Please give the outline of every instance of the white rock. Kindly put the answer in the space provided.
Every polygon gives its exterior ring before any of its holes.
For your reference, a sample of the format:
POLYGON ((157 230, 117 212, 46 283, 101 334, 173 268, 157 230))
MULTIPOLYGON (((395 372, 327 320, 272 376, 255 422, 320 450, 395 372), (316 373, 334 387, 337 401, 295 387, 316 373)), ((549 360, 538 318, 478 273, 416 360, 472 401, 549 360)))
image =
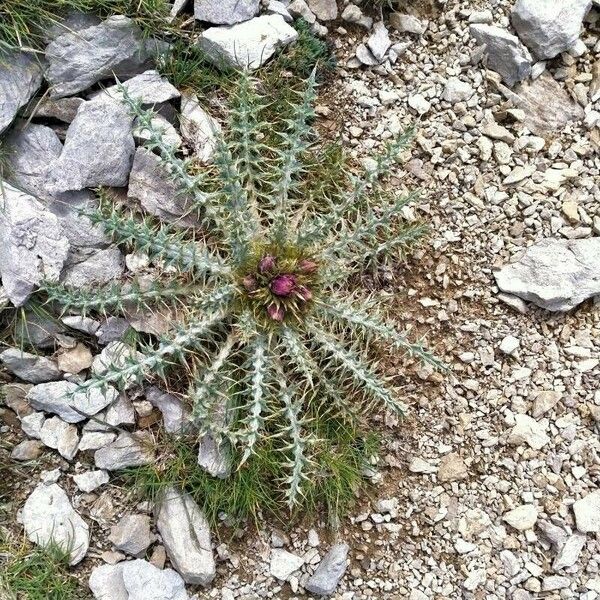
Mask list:
POLYGON ((117 438, 117 434, 112 432, 88 431, 89 432, 84 432, 81 438, 79 446, 79 451, 96 450, 112 443, 117 438))
POLYGON ((180 120, 180 124, 181 134, 183 138, 191 147, 195 156, 203 163, 210 162, 214 153, 218 138, 221 134, 221 125, 203 109, 200 104, 196 95, 184 93, 182 97, 180 120))
POLYGON ((78 385, 70 382, 61 381, 40 384, 32 387, 27 394, 27 399, 33 408, 58 415, 61 419, 69 423, 75 423, 85 420, 88 416, 92 416, 116 400, 118 393, 114 388, 109 387, 103 392, 98 389, 94 389, 87 391, 78 391, 78 385))
POLYGON ((221 0, 217 2, 213 0, 194 0, 194 15, 197 20, 219 25, 230 25, 246 21, 255 17, 259 10, 260 0, 221 0))
POLYGON ((600 531, 600 491, 594 491, 583 498, 575 502, 573 505, 577 528, 580 532, 587 533, 595 533, 600 531))
POLYGON ((0 190, 0 270, 4 291, 14 305, 19 306, 25 303, 37 284, 43 279, 54 281, 58 279, 67 258, 70 245, 59 219, 33 197, 18 190, 6 183, 2 183, 0 190))
POLYGON ((520 340, 514 336, 508 335, 502 339, 501 343, 499 348, 502 353, 507 355, 511 355, 518 349, 520 344, 520 340))
POLYGON ((473 87, 467 82, 461 80, 456 77, 451 77, 447 81, 441 97, 449 103, 454 104, 468 100, 474 93, 473 87))
POLYGON ((520 531, 525 531, 533 528, 538 518, 538 513, 534 505, 527 504, 526 505, 522 505, 508 512, 503 515, 503 520, 507 522, 512 527, 520 531))
POLYGON ((147 548, 154 542, 155 537, 150 530, 150 516, 142 514, 133 514, 123 516, 118 523, 112 526, 108 540, 119 550, 130 555, 140 557, 144 555, 147 548))
POLYGON ((378 21, 373 26, 373 30, 366 43, 374 58, 379 62, 383 60, 388 50, 391 45, 391 41, 387 29, 382 21, 378 21))
POLYGON ((79 490, 86 493, 92 492, 109 481, 109 476, 107 472, 103 470, 94 470, 74 475, 73 479, 79 490))
POLYGON ((567 540, 559 551, 552 565, 552 569, 556 571, 573 566, 578 560, 581 552, 587 541, 587 535, 580 533, 575 533, 567 538, 567 540))
POLYGON ((298 33, 279 15, 264 15, 230 27, 213 27, 204 31, 199 40, 198 44, 207 54, 210 59, 218 66, 223 63, 246 69, 255 69, 263 65, 279 48, 284 47, 297 39, 298 33))
POLYGON ((97 468, 109 470, 119 470, 128 467, 140 466, 151 464, 155 459, 152 443, 148 436, 143 434, 143 432, 138 432, 131 434, 127 432, 121 432, 115 441, 97 450, 94 455, 95 464, 97 468))
MULTIPOLYGON (((122 342, 115 341, 109 343, 93 360, 91 369, 94 375, 104 375, 109 369, 124 369, 130 364, 131 358, 140 361, 143 359, 143 355, 135 350, 130 346, 122 342)), ((134 384, 136 380, 134 376, 125 377, 125 388, 130 387, 134 384)))
POLYGON ((561 393, 553 390, 545 390, 537 393, 533 403, 532 416, 537 419, 538 418, 553 408, 558 403, 561 398, 561 393))
POLYGON ((156 525, 170 560, 173 565, 187 583, 194 584, 207 585, 214 579, 216 572, 212 549, 209 525, 200 509, 190 496, 170 487, 165 490, 158 501, 157 510, 156 525))
MULTIPOLYGON (((155 70, 148 70, 121 83, 127 94, 129 96, 135 100, 139 100, 145 106, 163 103, 180 97, 179 91, 169 82, 167 78, 162 76, 155 70)), ((113 85, 99 92, 98 96, 106 96, 118 101, 122 101, 123 95, 119 90, 119 85, 113 85)))
POLYGON ((520 38, 536 57, 541 60, 553 58, 562 52, 569 50, 578 41, 584 17, 591 8, 592 0, 562 0, 558 2, 551 0, 517 0, 511 14, 511 22, 520 38))
POLYGON ((304 563, 304 559, 281 548, 271 548, 271 554, 269 570, 270 574, 280 580, 287 581, 293 573, 301 568, 304 563))
POLYGON ((422 94, 415 94, 408 97, 408 105, 415 110, 416 110, 418 114, 423 115, 427 113, 431 109, 431 105, 422 94))
POLYGON ((70 461, 74 458, 77 452, 79 441, 78 431, 76 426, 66 422, 56 416, 45 420, 40 430, 40 440, 47 446, 57 450, 66 459, 70 461))
POLYGON ((185 406, 182 400, 173 395, 163 391, 155 386, 152 386, 146 389, 145 394, 147 399, 152 405, 160 410, 162 414, 164 427, 167 433, 180 433, 184 428, 190 416, 190 412, 185 406))
POLYGON ((411 33, 421 35, 427 30, 427 23, 412 15, 393 12, 390 16, 390 23, 392 27, 403 33, 411 33))
POLYGON ((44 423, 45 419, 45 415, 41 412, 32 412, 31 414, 21 417, 21 426, 24 433, 30 437, 35 438, 40 438, 40 431, 44 423))
POLYGON ((514 294, 543 308, 554 311, 568 311, 587 299, 600 294, 600 263, 597 259, 600 254, 600 238, 570 240, 556 239, 545 239, 529 247, 521 258, 494 273, 498 287, 505 292, 514 294))
POLYGON ((34 543, 43 546, 53 542, 70 552, 70 564, 74 565, 80 562, 86 555, 89 545, 89 530, 88 526, 73 508, 64 490, 55 483, 48 485, 41 482, 27 499, 19 517, 19 521, 23 524, 28 539, 34 543))
POLYGON ((519 445, 526 443, 533 449, 539 450, 551 440, 546 433, 546 427, 529 416, 524 414, 518 414, 514 416, 516 424, 511 431, 508 438, 508 443, 514 445, 519 445))

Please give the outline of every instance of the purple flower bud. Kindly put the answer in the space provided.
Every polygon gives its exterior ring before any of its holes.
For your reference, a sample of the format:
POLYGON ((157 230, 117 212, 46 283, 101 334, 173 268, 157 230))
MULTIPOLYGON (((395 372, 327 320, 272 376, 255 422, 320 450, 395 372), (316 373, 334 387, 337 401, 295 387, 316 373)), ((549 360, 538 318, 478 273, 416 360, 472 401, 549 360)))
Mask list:
POLYGON ((313 296, 311 290, 308 288, 304 286, 299 286, 297 289, 297 294, 302 300, 307 301, 311 300, 313 296))
POLYGON ((285 314, 284 308, 273 303, 267 309, 267 314, 272 320, 280 322, 283 321, 285 314))
POLYGON ((318 269, 318 264, 312 260, 304 259, 298 263, 298 269, 300 272, 309 274, 314 272, 318 269))
POLYGON ((265 255, 259 262, 258 269, 261 274, 263 274, 274 270, 276 264, 276 260, 274 256, 270 255, 265 255))
POLYGON ((290 295, 294 290, 296 286, 296 279, 293 275, 289 274, 283 274, 277 276, 272 280, 270 284, 270 288, 273 293, 278 296, 286 297, 290 295))
POLYGON ((258 286, 257 282, 254 276, 250 275, 248 275, 243 278, 242 282, 245 289, 249 292, 253 292, 257 290, 258 286))

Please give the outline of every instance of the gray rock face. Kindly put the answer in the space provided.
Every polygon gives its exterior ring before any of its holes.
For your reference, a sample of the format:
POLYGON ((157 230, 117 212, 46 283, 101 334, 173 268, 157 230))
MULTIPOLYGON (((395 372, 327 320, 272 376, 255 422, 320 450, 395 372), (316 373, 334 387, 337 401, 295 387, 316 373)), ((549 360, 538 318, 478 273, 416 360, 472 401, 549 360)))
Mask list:
MULTIPOLYGON (((122 84, 129 96, 136 100, 140 100, 144 106, 163 103, 173 99, 179 98, 180 93, 166 78, 161 76, 156 70, 148 70, 122 83, 122 84)), ((99 92, 98 96, 107 96, 120 102, 124 96, 119 91, 117 84, 99 92)))
POLYGON ((21 306, 27 299, 41 279, 56 280, 59 276, 68 254, 69 244, 59 220, 32 196, 21 192, 4 182, 0 191, 0 258, 0 273, 5 292, 15 306, 21 306))
POLYGON ((347 558, 349 547, 347 544, 335 544, 328 552, 321 561, 313 575, 310 577, 305 586, 306 590, 314 594, 324 596, 332 595, 335 591, 340 580, 344 574, 348 563, 347 558))
POLYGON ((46 49, 46 58, 49 64, 46 74, 50 87, 50 96, 55 97, 62 97, 75 94, 106 78, 117 76, 130 77, 144 70, 149 66, 149 58, 143 41, 141 32, 131 19, 123 16, 113 16, 98 25, 79 30, 65 32, 50 43, 46 49))
POLYGON ((181 193, 173 181, 169 179, 169 174, 158 156, 143 148, 137 148, 129 181, 128 198, 139 202, 145 210, 167 222, 177 223, 183 226, 193 226, 198 224, 198 219, 186 214, 190 209, 190 199, 181 193))
POLYGON ((141 466, 149 464, 154 461, 154 452, 149 438, 140 432, 132 434, 123 431, 114 442, 96 451, 94 456, 95 462, 97 468, 111 471, 136 466, 141 466))
POLYGON ((56 416, 45 420, 40 430, 40 439, 46 446, 57 450, 66 460, 71 461, 75 456, 77 452, 79 441, 78 431, 76 426, 65 422, 56 416))
POLYGON ((49 189, 54 192, 61 192, 101 186, 124 187, 127 183, 135 149, 132 131, 133 119, 122 104, 107 98, 99 98, 82 105, 67 132, 63 150, 57 161, 52 165, 49 189))
POLYGON ((514 6, 511 16, 512 23, 520 39, 539 60, 550 59, 571 48, 579 38, 583 20, 592 5, 592 0, 522 0, 518 0, 514 6))
POLYGON ((9 371, 21 379, 31 383, 42 383, 61 379, 62 375, 55 362, 43 356, 39 356, 24 352, 17 348, 10 348, 0 353, 0 360, 9 371))
POLYGON ((40 98, 34 98, 29 104, 24 113, 24 117, 49 118, 57 119, 66 123, 70 123, 74 119, 79 108, 86 101, 82 98, 77 97, 65 98, 55 98, 44 97, 40 98))
POLYGON ((185 589, 185 585, 181 577, 171 569, 161 570, 145 560, 139 559, 131 561, 121 562, 115 565, 102 565, 93 569, 89 581, 89 585, 95 600, 188 600, 189 597, 185 589))
POLYGON ((193 584, 207 585, 214 579, 216 572, 212 550, 209 525, 200 509, 190 496, 170 487, 162 495, 158 503, 156 524, 171 562, 175 568, 181 575, 186 583, 193 584))
POLYGON ((32 56, 23 52, 14 52, 0 54, 0 134, 4 131, 11 123, 21 107, 25 106, 38 90, 43 80, 42 68, 38 61, 32 56))
POLYGON ((94 389, 87 392, 77 391, 77 384, 65 381, 38 384, 32 387, 27 394, 27 399, 33 408, 58 415, 63 420, 69 423, 76 423, 86 419, 86 415, 91 417, 117 399, 118 391, 110 387, 102 393, 99 389, 94 389))
POLYGON ((338 15, 337 0, 308 0, 308 6, 320 21, 328 21, 335 20, 338 15))
POLYGON ((210 162, 215 150, 218 137, 221 133, 221 125, 201 107, 197 97, 192 94, 186 95, 185 93, 182 98, 180 120, 180 128, 182 137, 192 148, 195 156, 203 163, 210 162))
POLYGON ((8 169, 7 180, 14 186, 34 196, 46 206, 48 210, 57 216, 62 224, 65 235, 71 244, 73 250, 80 247, 100 247, 108 245, 108 239, 99 228, 95 228, 87 218, 78 214, 81 209, 92 209, 96 204, 93 194, 87 190, 53 193, 50 189, 50 174, 53 164, 61 154, 63 147, 56 133, 48 127, 31 123, 14 127, 6 141, 6 146, 8 169))
POLYGON ((200 47, 217 66, 224 64, 246 69, 256 69, 268 61, 279 48, 284 47, 297 39, 298 33, 279 15, 263 15, 242 23, 228 27, 213 27, 204 31, 197 43, 200 47))
POLYGON ((569 311, 587 299, 600 294, 600 238, 590 238, 577 240, 545 239, 528 248, 523 256, 515 262, 505 266, 494 274, 497 284, 502 291, 516 295, 550 311, 569 311))
POLYGON ((214 477, 225 478, 231 473, 231 456, 226 440, 216 440, 212 434, 207 433, 200 437, 197 464, 214 477))
POLYGON ((533 81, 525 81, 515 87, 514 92, 504 88, 503 92, 514 105, 524 111, 525 115, 524 123, 531 132, 537 135, 542 135, 555 131, 562 130, 565 125, 570 122, 583 120, 585 114, 583 108, 573 100, 565 88, 548 73, 544 73, 533 81))
POLYGON ((27 499, 18 519, 23 524, 28 539, 34 543, 44 546, 53 541, 70 552, 70 564, 74 565, 80 562, 86 554, 89 546, 89 529, 87 524, 73 508, 64 490, 55 483, 48 485, 41 482, 27 499))
POLYGON ((89 493, 95 490, 109 481, 109 476, 107 472, 102 470, 95 470, 93 471, 87 471, 73 476, 73 479, 79 490, 89 493))
POLYGON ((189 413, 181 400, 171 394, 165 392, 154 386, 147 388, 145 394, 147 399, 152 405, 162 412, 164 428, 167 433, 179 433, 184 429, 188 421, 189 413))
POLYGON ((103 285, 120 277, 124 270, 124 259, 120 249, 113 247, 108 248, 93 250, 88 256, 84 256, 83 260, 78 260, 79 257, 74 257, 65 268, 61 277, 62 283, 72 288, 89 288, 93 286, 103 285))
POLYGON ((130 555, 140 557, 144 555, 146 550, 153 542, 155 537, 150 530, 150 516, 141 514, 124 515, 118 523, 111 528, 109 539, 117 549, 130 555))
POLYGON ((532 58, 526 47, 521 43, 517 37, 500 27, 482 24, 475 24, 470 26, 470 32, 477 42, 486 46, 487 60, 487 66, 500 74, 507 85, 511 86, 520 81, 529 77, 531 73, 532 58))
POLYGON ((194 0, 194 15, 197 20, 203 21, 219 25, 230 25, 246 21, 255 17, 259 9, 260 0, 222 0, 218 3, 213 0, 194 0))

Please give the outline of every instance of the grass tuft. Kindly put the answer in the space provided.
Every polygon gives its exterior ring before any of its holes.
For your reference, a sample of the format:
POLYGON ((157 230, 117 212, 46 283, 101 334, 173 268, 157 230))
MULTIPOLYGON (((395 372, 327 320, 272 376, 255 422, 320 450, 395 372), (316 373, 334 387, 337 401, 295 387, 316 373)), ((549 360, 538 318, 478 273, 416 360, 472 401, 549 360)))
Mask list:
POLYGON ((0 536, 0 594, 7 600, 76 600, 86 597, 80 588, 78 580, 68 572, 69 552, 58 545, 52 543, 44 547, 36 547, 32 549, 26 544, 16 547, 0 536))

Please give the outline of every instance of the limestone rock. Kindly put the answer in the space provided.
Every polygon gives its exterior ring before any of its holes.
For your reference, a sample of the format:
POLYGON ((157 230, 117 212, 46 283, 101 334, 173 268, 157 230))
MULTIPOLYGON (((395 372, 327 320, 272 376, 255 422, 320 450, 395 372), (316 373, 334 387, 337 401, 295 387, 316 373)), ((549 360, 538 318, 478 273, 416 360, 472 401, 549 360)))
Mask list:
POLYGON ((559 54, 572 48, 579 38, 583 20, 592 5, 592 0, 562 0, 558 3, 554 0, 518 0, 512 9, 511 18, 512 24, 521 40, 539 60, 543 60, 553 58, 559 54))
POLYGON ((183 94, 181 103, 180 126, 181 134, 183 138, 191 147, 195 156, 203 163, 209 163, 215 151, 218 136, 221 134, 221 125, 201 107, 196 95, 190 94, 183 94))
POLYGON ((594 491, 583 498, 575 502, 573 505, 577 528, 581 533, 596 533, 600 531, 600 491, 594 491))
POLYGON ((77 384, 65 381, 38 384, 32 387, 27 394, 27 399, 33 408, 58 415, 63 420, 69 423, 76 423, 84 420, 89 416, 94 415, 114 401, 119 394, 114 388, 108 387, 104 392, 97 389, 86 391, 78 391, 77 384))
POLYGON ((272 548, 270 562, 269 571, 272 576, 282 581, 287 581, 295 571, 298 571, 304 563, 304 559, 281 548, 272 548))
POLYGON ((520 531, 525 531, 533 528, 537 520, 538 514, 536 508, 532 505, 522 505, 504 514, 503 519, 505 521, 512 527, 520 531))
POLYGON ((135 147, 132 131, 133 119, 122 104, 111 99, 102 97, 82 105, 68 129, 63 150, 60 156, 51 167, 50 190, 57 192, 102 186, 121 187, 126 186, 133 161, 135 147))
POLYGON ((526 443, 533 449, 539 450, 551 440, 546 433, 546 427, 529 416, 524 414, 517 414, 515 417, 516 424, 511 431, 508 438, 508 443, 514 445, 519 445, 526 443))
POLYGON ((62 375, 55 362, 43 356, 39 356, 25 352, 17 348, 8 348, 0 353, 0 362, 12 373, 23 380, 32 383, 41 383, 61 379, 62 375))
POLYGON ((92 492, 109 481, 109 476, 107 472, 103 470, 95 470, 93 471, 87 471, 73 476, 73 479, 79 490, 88 493, 92 492))
POLYGON ((80 107, 85 101, 84 99, 79 97, 59 98, 42 97, 32 99, 23 113, 24 117, 47 118, 55 119, 67 123, 71 123, 80 107))
POLYGON ((80 562, 86 555, 89 544, 89 529, 87 524, 73 508, 64 490, 55 483, 48 485, 41 482, 27 499, 18 519, 23 525, 28 539, 34 543, 43 546, 53 542, 70 551, 70 564, 74 565, 80 562))
POLYGON ((441 97, 449 103, 454 104, 468 100, 474 93, 473 87, 468 83, 461 80, 456 77, 451 77, 447 81, 441 97))
POLYGON ((441 459, 437 475, 440 482, 449 482, 464 479, 468 477, 468 471, 464 460, 456 453, 450 453, 441 459))
POLYGON ((213 0, 194 0, 194 15, 197 20, 219 25, 231 25, 251 19, 257 15, 259 8, 260 0, 223 0, 216 2, 213 0))
POLYGON ((171 562, 187 583, 192 584, 208 585, 214 578, 216 573, 211 544, 210 529, 208 523, 200 509, 190 496, 170 487, 165 490, 158 502, 156 524, 171 562))
POLYGON ((529 77, 531 73, 532 58, 526 47, 520 42, 518 38, 502 28, 496 26, 481 24, 470 25, 470 32, 480 45, 485 45, 486 49, 488 67, 499 73, 509 87, 520 81, 529 77))
POLYGON ((41 63, 33 56, 24 52, 15 51, 2 54, 0 58, 0 134, 10 125, 20 108, 26 105, 39 89, 43 79, 41 63))
MULTIPOLYGON (((180 97, 179 91, 169 82, 167 78, 160 75, 157 70, 148 70, 125 81, 121 85, 132 99, 141 101, 142 105, 145 106, 160 104, 180 97)), ((122 101, 123 95, 119 90, 119 84, 104 89, 94 97, 101 96, 108 97, 117 101, 122 101)))
POLYGON ((212 27, 203 32, 198 43, 201 48, 217 66, 224 64, 246 69, 256 69, 269 60, 277 50, 288 45, 297 39, 298 34, 294 28, 287 24, 281 15, 263 15, 242 23, 228 27, 212 27))
POLYGON ((95 600, 188 600, 188 595, 182 578, 172 569, 161 570, 145 560, 138 559, 131 561, 120 562, 115 565, 102 565, 93 569, 89 581, 89 585, 95 600))
POLYGON ((102 249, 98 249, 87 252, 79 259, 75 256, 70 260, 70 264, 66 266, 61 277, 61 282, 71 288, 79 289, 84 288, 88 289, 94 286, 102 286, 120 277, 124 270, 124 258, 119 248, 113 247, 102 249))
POLYGON ((63 228, 58 219, 33 197, 18 190, 4 182, 0 191, 0 258, 0 273, 5 292, 15 306, 22 306, 42 278, 52 281, 58 279, 70 247, 63 228))
POLYGON ((94 455, 95 464, 97 468, 112 471, 119 470, 127 467, 142 466, 150 464, 154 461, 154 452, 149 437, 140 432, 133 433, 121 432, 115 441, 104 447, 97 450, 94 455))
POLYGON ((371 34, 367 40, 366 44, 372 55, 378 62, 382 62, 391 44, 391 40, 386 27, 383 21, 378 21, 373 25, 373 29, 371 34))
POLYGON ((227 441, 225 440, 217 440, 212 434, 208 433, 200 436, 197 464, 214 477, 225 478, 231 473, 232 461, 227 441))
POLYGON ((532 416, 537 419, 538 418, 553 408, 561 398, 561 393, 553 390, 544 390, 537 393, 533 403, 532 416))
POLYGON ((564 544, 558 552, 552 565, 552 569, 555 571, 573 566, 577 561, 581 552, 587 541, 587 535, 580 533, 574 533, 568 537, 564 544))
POLYGON ((60 370, 70 374, 76 374, 90 367, 92 363, 92 354, 88 347, 81 343, 77 343, 73 348, 68 349, 64 352, 58 355, 57 359, 57 363, 60 370))
POLYGON ((150 516, 141 514, 124 515, 117 524, 112 527, 109 537, 110 542, 118 549, 130 555, 140 557, 144 555, 147 549, 154 541, 155 537, 150 530, 150 516))
POLYGON ((145 394, 148 401, 162 412, 164 428, 167 433, 180 433, 185 427, 188 421, 190 414, 181 400, 171 394, 165 392, 154 386, 147 388, 145 394))
POLYGON ((40 430, 40 440, 47 446, 57 450, 66 460, 71 461, 75 456, 77 452, 79 441, 78 431, 76 426, 66 422, 56 416, 46 419, 40 430))
POLYGON ((505 266, 495 273, 496 283, 501 290, 518 296, 548 310, 557 311, 568 311, 587 299, 600 294, 600 238, 567 240, 559 239, 545 239, 528 248, 523 256, 515 262, 505 266))
POLYGON ((49 64, 46 74, 50 87, 50 97, 66 97, 86 89, 97 82, 115 75, 119 77, 129 77, 142 71, 148 66, 148 53, 143 41, 142 32, 129 17, 118 15, 109 18, 100 24, 79 30, 66 31, 50 43, 46 49, 46 58, 49 64))
POLYGON ((182 226, 193 226, 198 224, 198 220, 190 214, 186 214, 190 209, 190 198, 180 192, 176 184, 170 179, 169 174, 159 157, 143 147, 136 150, 129 181, 128 198, 140 203, 145 210, 165 221, 178 224, 182 226))
POLYGON ((422 35, 427 30, 427 23, 412 15, 394 12, 390 14, 390 23, 393 28, 403 33, 410 33, 418 35, 422 35))
POLYGON ((43 444, 37 440, 25 440, 14 446, 11 452, 11 458, 17 461, 27 461, 36 459, 43 453, 43 444))
MULTIPOLYGON (((118 368, 119 369, 124 369, 129 365, 131 360, 140 361, 143 359, 143 355, 130 346, 122 342, 114 341, 108 344, 93 360, 91 369, 94 375, 104 375, 110 369, 118 368)), ((125 376, 125 387, 129 387, 135 382, 135 378, 130 376, 125 376)))
POLYGON ((328 21, 335 20, 338 15, 337 0, 308 0, 308 6, 320 21, 328 21))
POLYGON ((304 587, 308 592, 321 596, 328 596, 334 594, 338 584, 345 572, 348 564, 347 558, 349 547, 347 544, 335 544, 322 559, 314 573, 308 580, 304 587))

